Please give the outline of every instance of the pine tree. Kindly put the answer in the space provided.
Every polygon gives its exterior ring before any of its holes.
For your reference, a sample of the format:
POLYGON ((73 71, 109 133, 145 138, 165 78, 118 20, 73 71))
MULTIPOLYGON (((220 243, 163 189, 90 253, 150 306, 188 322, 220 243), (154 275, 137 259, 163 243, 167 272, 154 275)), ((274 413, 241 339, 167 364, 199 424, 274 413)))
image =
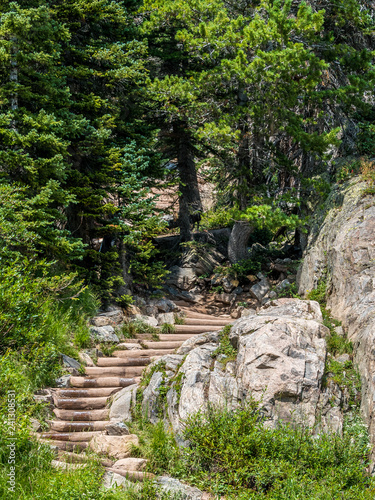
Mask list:
MULTIPOLYGON (((14 183, 25 187, 25 196, 38 200, 46 221, 43 237, 39 240, 40 251, 49 258, 57 258, 64 262, 74 259, 87 280, 105 290, 105 296, 122 282, 118 253, 119 242, 113 228, 118 212, 118 188, 125 174, 122 167, 126 153, 126 146, 135 141, 138 148, 150 148, 152 132, 142 121, 140 104, 147 76, 145 68, 146 44, 138 39, 131 12, 136 6, 134 2, 102 0, 72 0, 64 1, 36 0, 32 3, 21 0, 19 3, 2 3, 0 35, 1 92, 0 111, 0 174, 3 182, 14 183)), ((157 161, 151 160, 148 172, 142 172, 144 183, 148 182, 158 168, 157 161)))
MULTIPOLYGON (((64 230, 64 215, 61 209, 74 202, 74 197, 65 186, 69 165, 67 160, 69 143, 66 137, 66 125, 68 120, 64 119, 65 110, 69 108, 70 92, 60 71, 61 55, 61 40, 69 40, 69 33, 62 24, 54 20, 50 9, 42 2, 34 2, 35 6, 28 2, 25 6, 15 3, 2 3, 0 26, 0 176, 1 182, 14 183, 28 187, 24 192, 27 197, 34 200, 34 206, 40 210, 39 219, 45 218, 44 223, 39 229, 43 236, 39 243, 47 255, 58 257, 68 253, 70 258, 76 257, 82 250, 82 245, 64 230)), ((76 126, 77 120, 68 113, 67 117, 72 127, 76 126)))
POLYGON ((370 51, 358 50, 329 31, 331 24, 342 24, 349 17, 351 23, 367 22, 357 2, 352 2, 345 8, 331 6, 327 19, 323 11, 303 2, 265 1, 259 2, 242 2, 234 5, 219 1, 211 2, 145 2, 150 11, 151 24, 174 26, 176 43, 185 50, 185 59, 189 59, 189 70, 183 75, 168 76, 155 84, 164 106, 169 112, 182 117, 188 122, 192 137, 203 151, 210 154, 219 185, 224 191, 229 189, 242 210, 247 207, 255 193, 276 197, 292 185, 299 190, 302 177, 316 174, 320 167, 327 168, 328 150, 339 145, 337 137, 339 123, 332 111, 345 112, 346 103, 359 104, 366 90, 370 90, 373 80, 370 51), (345 68, 345 77, 336 89, 331 84, 337 65, 345 68))

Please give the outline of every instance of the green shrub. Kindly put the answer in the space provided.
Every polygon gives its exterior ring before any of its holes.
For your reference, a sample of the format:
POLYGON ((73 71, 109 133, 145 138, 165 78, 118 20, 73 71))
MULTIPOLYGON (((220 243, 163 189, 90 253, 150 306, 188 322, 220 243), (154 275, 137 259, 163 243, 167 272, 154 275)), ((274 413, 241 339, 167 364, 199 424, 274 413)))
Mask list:
POLYGON ((118 300, 117 298, 117 302, 122 308, 126 309, 130 307, 130 305, 134 304, 134 299, 132 295, 127 294, 123 294, 118 300))
POLYGON ((342 498, 346 500, 372 500, 375 490, 375 480, 366 473, 370 449, 366 427, 356 413, 345 420, 343 435, 333 433, 314 435, 312 430, 304 426, 296 428, 281 423, 275 428, 265 427, 263 414, 259 403, 250 400, 245 406, 235 409, 209 405, 206 411, 200 411, 188 417, 183 426, 182 435, 185 445, 179 448, 171 431, 160 421, 155 425, 133 421, 132 431, 140 436, 139 455, 149 458, 148 470, 159 474, 168 473, 214 494, 228 499, 281 500, 321 500, 342 498))
POLYGON ((314 436, 309 428, 295 428, 281 424, 276 429, 264 428, 262 414, 258 405, 251 401, 246 407, 235 410, 210 406, 206 412, 201 412, 189 417, 185 423, 184 438, 188 440, 188 447, 182 451, 182 459, 186 468, 185 477, 192 477, 195 483, 219 495, 227 495, 230 499, 242 493, 244 498, 268 499, 280 499, 343 498, 348 499, 363 498, 370 499, 374 491, 374 480, 366 475, 365 468, 368 461, 368 438, 354 441, 350 429, 345 429, 342 437, 337 434, 314 436))
MULTIPOLYGON (((222 208, 208 211, 202 214, 201 227, 205 229, 224 227, 232 227, 235 222, 241 220, 249 221, 254 226, 256 231, 268 231, 272 234, 285 225, 288 230, 294 230, 302 224, 301 219, 296 215, 285 213, 280 207, 274 206, 273 201, 269 204, 260 204, 251 206, 242 211, 238 207, 222 208)), ((271 239, 269 233, 264 232, 265 240, 271 239)), ((298 204, 298 199, 293 201, 298 204)))
POLYGON ((174 500, 170 495, 159 492, 158 487, 149 481, 125 489, 120 487, 108 490, 102 489, 102 479, 104 470, 94 456, 85 468, 67 471, 56 469, 51 466, 51 460, 56 459, 49 446, 39 444, 31 439, 24 431, 23 433, 18 433, 16 440, 16 485, 14 493, 10 492, 7 484, 9 468, 7 462, 9 455, 7 451, 7 442, 4 435, 0 440, 0 493, 0 498, 5 498, 17 500, 80 500, 84 499, 97 500, 174 500))
POLYGON ((149 466, 156 474, 160 474, 167 470, 173 470, 180 454, 176 441, 172 432, 165 429, 164 423, 160 420, 157 424, 148 426, 148 440, 142 443, 147 443, 147 447, 142 448, 149 461, 149 466))
POLYGON ((290 285, 284 288, 277 292, 278 296, 278 298, 294 298, 301 299, 301 297, 298 292, 298 289, 296 283, 291 283, 290 285))
POLYGON ((337 170, 336 175, 336 180, 339 184, 340 183, 344 182, 355 176, 359 175, 361 167, 361 163, 359 159, 353 159, 349 161, 346 161, 342 164, 341 164, 337 170))

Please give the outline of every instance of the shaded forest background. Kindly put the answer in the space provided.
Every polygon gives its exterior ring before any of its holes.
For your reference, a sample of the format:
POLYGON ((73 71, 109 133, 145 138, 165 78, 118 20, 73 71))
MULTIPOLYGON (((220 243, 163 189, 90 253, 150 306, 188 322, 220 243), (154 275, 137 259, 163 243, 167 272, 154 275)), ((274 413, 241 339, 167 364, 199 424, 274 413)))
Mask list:
POLYGON ((157 259, 152 237, 175 228, 183 243, 192 239, 192 224, 201 221, 204 228, 231 225, 243 219, 272 231, 301 228, 312 209, 329 191, 331 183, 356 171, 373 156, 373 12, 365 2, 282 2, 162 1, 128 2, 97 0, 53 2, 46 1, 2 2, 0 33, 1 95, 0 100, 1 264, 4 271, 11 262, 11 273, 29 273, 54 283, 46 286, 60 292, 77 279, 92 286, 104 301, 130 294, 135 283, 149 288, 158 285, 165 274, 163 262, 157 259), (179 183, 179 211, 173 220, 156 209, 152 188, 162 189, 172 183, 179 183), (197 170, 216 187, 215 209, 204 215, 197 182, 197 170))

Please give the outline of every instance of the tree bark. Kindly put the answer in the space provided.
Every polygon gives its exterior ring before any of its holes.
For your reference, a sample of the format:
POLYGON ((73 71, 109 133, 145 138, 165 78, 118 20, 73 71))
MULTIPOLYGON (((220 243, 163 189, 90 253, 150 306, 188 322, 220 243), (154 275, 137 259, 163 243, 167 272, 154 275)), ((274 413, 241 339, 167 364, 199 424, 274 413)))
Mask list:
POLYGON ((186 128, 186 124, 180 122, 174 125, 174 131, 177 142, 177 163, 179 175, 179 192, 180 190, 178 224, 180 228, 181 241, 187 241, 191 240, 191 225, 200 220, 202 209, 202 204, 199 190, 197 173, 194 160, 193 149, 190 134, 186 128))
POLYGON ((254 227, 250 225, 249 221, 236 221, 233 227, 230 237, 228 245, 228 255, 229 259, 232 264, 237 262, 241 260, 247 259, 249 256, 247 245, 250 235, 254 232, 254 227))

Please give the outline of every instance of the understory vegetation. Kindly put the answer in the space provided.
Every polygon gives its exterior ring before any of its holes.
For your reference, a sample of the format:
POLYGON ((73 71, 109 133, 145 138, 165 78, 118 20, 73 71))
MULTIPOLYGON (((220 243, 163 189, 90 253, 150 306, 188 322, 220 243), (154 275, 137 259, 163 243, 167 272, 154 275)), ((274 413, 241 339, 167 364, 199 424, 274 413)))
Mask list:
POLYGON ((172 432, 160 420, 155 426, 140 420, 131 427, 140 436, 140 455, 149 458, 148 470, 159 474, 168 473, 215 495, 229 499, 316 500, 320 499, 371 500, 375 493, 375 481, 365 472, 368 464, 369 446, 366 429, 358 415, 351 420, 346 420, 342 437, 338 434, 321 434, 317 436, 309 428, 296 428, 281 424, 275 430, 265 427, 262 413, 257 403, 249 402, 246 406, 236 410, 212 406, 189 417, 183 426, 182 434, 185 444, 179 448, 172 432))

